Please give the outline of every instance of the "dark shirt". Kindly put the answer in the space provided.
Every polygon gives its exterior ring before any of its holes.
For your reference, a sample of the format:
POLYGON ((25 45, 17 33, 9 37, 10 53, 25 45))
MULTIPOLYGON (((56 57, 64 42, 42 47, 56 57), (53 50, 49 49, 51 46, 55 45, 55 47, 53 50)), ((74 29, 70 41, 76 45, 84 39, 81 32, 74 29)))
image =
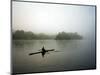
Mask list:
POLYGON ((42 51, 45 51, 45 48, 43 46, 42 51))

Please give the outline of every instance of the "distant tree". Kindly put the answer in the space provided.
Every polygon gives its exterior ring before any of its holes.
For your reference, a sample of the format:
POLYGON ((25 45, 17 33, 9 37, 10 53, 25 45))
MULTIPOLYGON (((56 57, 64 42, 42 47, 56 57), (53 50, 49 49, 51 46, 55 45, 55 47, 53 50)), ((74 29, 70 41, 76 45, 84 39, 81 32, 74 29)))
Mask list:
POLYGON ((14 32, 13 35, 13 39, 20 39, 18 40, 23 39, 27 40, 30 39, 35 39, 36 37, 36 35, 34 33, 30 32, 25 32, 22 30, 18 30, 14 32))
POLYGON ((18 40, 27 40, 38 39, 36 40, 40 39, 38 40, 49 39, 54 39, 54 36, 50 36, 42 33, 40 34, 34 34, 34 33, 29 31, 27 32, 26 32, 22 30, 18 30, 14 32, 13 35, 13 39, 18 40))
POLYGON ((64 40, 77 39, 82 39, 82 35, 81 37, 78 33, 71 33, 61 32, 59 33, 58 33, 55 39, 58 40, 64 40))
POLYGON ((17 30, 17 31, 13 33, 13 38, 16 39, 23 39, 24 37, 24 31, 22 30, 17 30))

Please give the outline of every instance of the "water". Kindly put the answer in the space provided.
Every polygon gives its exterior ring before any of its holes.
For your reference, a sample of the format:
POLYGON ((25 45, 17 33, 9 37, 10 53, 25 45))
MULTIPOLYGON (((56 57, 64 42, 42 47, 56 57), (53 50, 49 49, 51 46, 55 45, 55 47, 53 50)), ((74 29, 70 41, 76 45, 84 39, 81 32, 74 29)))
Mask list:
POLYGON ((12 64, 13 62, 12 68, 14 73, 26 73, 43 72, 60 71, 67 70, 65 71, 74 70, 79 70, 90 69, 94 69, 96 68, 95 49, 95 42, 92 40, 14 40, 12 44, 12 64), (61 51, 59 52, 50 52, 49 54, 47 53, 44 57, 44 59, 41 54, 38 54, 30 56, 28 54, 32 52, 36 52, 44 46, 47 49, 55 49, 57 51, 61 51))

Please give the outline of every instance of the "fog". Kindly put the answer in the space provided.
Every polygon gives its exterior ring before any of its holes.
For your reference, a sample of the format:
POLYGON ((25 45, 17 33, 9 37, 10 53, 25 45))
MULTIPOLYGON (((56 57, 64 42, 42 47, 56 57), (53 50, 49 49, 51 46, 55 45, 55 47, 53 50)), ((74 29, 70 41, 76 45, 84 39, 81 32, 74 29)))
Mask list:
POLYGON ((20 2, 13 1, 12 4, 12 28, 14 31, 17 30, 31 31, 35 33, 39 33, 52 34, 58 34, 56 33, 64 31, 67 32, 77 32, 82 35, 88 35, 90 37, 94 37, 95 35, 95 6, 85 6, 71 5, 67 5, 53 4, 37 3, 20 2))

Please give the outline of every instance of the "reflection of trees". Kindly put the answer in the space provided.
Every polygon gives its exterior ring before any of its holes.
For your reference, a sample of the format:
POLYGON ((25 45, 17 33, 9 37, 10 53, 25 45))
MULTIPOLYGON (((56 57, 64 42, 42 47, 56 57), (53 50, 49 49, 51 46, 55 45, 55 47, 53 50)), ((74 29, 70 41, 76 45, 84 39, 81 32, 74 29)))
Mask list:
POLYGON ((77 50, 76 48, 80 46, 80 42, 83 40, 56 40, 56 43, 58 47, 60 50, 71 51, 74 49, 77 50))
POLYGON ((35 46, 33 45, 37 42, 36 41, 28 40, 29 41, 23 40, 13 40, 13 45, 17 47, 23 47, 21 48, 29 46, 27 47, 31 46, 35 46))
POLYGON ((67 48, 69 46, 71 46, 69 45, 73 42, 70 40, 56 40, 56 43, 59 49, 63 50, 63 48, 67 48))

